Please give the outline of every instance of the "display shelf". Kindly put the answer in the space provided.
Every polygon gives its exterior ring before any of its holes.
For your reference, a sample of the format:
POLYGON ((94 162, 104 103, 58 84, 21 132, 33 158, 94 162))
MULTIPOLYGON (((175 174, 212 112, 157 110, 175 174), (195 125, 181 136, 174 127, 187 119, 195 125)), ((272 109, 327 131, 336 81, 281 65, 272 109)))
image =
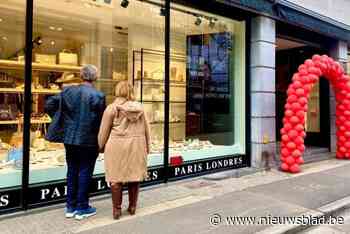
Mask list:
MULTIPOLYGON (((58 72, 80 72, 81 67, 79 66, 64 65, 54 64, 44 64, 32 62, 32 70, 39 71, 58 72)), ((20 70, 24 70, 25 64, 24 62, 13 61, 9 60, 0 60, 0 69, 9 69, 20 70)))
MULTIPOLYGON (((160 80, 149 78, 143 78, 142 82, 144 86, 145 85, 149 85, 148 86, 152 85, 155 86, 159 86, 164 85, 164 80, 160 80)), ((170 86, 173 87, 186 87, 186 82, 176 81, 172 80, 174 81, 170 81, 170 86)), ((141 84, 141 79, 135 79, 135 82, 140 82, 141 84)))
MULTIPOLYGON (((33 89, 32 92, 34 94, 57 94, 61 92, 61 90, 45 89, 33 89)), ((10 88, 0 88, 0 93, 24 93, 24 89, 10 88)))
MULTIPOLYGON (((19 124, 23 123, 23 120, 3 120, 5 121, 0 121, 0 125, 6 125, 19 124)), ((51 120, 47 119, 43 120, 31 120, 31 124, 40 124, 51 123, 51 120)))

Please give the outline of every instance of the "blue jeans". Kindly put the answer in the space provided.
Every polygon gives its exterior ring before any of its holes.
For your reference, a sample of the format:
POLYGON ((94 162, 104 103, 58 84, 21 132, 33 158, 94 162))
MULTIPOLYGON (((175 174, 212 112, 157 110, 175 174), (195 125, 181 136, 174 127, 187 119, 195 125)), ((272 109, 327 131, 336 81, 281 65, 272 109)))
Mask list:
POLYGON ((80 210, 85 209, 89 207, 89 197, 88 195, 91 182, 96 161, 98 154, 98 147, 86 147, 82 146, 70 145, 65 144, 66 153, 67 171, 67 208, 80 210))

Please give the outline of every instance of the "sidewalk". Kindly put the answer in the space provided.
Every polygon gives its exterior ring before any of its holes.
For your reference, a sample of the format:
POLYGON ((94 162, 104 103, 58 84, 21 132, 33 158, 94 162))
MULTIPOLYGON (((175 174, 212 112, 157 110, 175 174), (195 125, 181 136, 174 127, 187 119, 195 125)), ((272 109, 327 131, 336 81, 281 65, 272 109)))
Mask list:
MULTIPOLYGON (((54 208, 31 211, 28 214, 6 218, 0 218, 0 233, 99 233, 219 233, 254 233, 268 228, 268 226, 256 225, 227 226, 223 225, 214 226, 210 225, 209 220, 210 215, 217 213, 223 216, 232 216, 295 216, 310 212, 315 212, 320 207, 350 195, 350 161, 341 161, 336 159, 305 165, 302 173, 295 175, 287 174, 274 170, 267 172, 261 172, 239 178, 229 178, 221 180, 211 180, 209 175, 192 180, 176 182, 145 189, 140 195, 139 209, 136 216, 130 216, 126 214, 118 221, 111 220, 111 203, 109 195, 104 199, 95 199, 92 204, 98 208, 98 215, 83 221, 68 220, 63 217, 63 205, 54 208)), ((124 211, 127 204, 127 197, 124 195, 124 211)))

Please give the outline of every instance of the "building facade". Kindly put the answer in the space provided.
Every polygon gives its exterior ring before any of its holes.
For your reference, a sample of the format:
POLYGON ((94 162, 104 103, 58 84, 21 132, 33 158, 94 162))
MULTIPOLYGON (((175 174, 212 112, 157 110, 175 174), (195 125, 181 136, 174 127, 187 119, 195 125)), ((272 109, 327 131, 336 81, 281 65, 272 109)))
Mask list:
MULTIPOLYGON (((66 194, 65 177, 65 154, 63 145, 47 142, 44 138, 50 119, 43 107, 47 96, 58 94, 63 87, 80 84, 79 73, 81 65, 89 63, 98 66, 100 75, 95 87, 104 92, 108 103, 113 102, 115 85, 122 80, 127 80, 134 86, 136 99, 144 104, 147 117, 151 123, 152 149, 148 158, 149 176, 143 186, 226 170, 232 170, 245 167, 265 167, 264 155, 277 156, 286 90, 298 65, 315 54, 328 54, 345 65, 348 60, 348 46, 350 42, 350 28, 346 18, 335 14, 337 7, 329 5, 325 14, 324 8, 312 5, 302 6, 299 1, 280 1, 260 0, 238 1, 211 1, 106 0, 69 0, 65 1, 43 0, 13 0, 0 3, 0 191, 0 214, 63 202, 66 194)), ((310 98, 306 124, 307 136, 305 140, 308 149, 305 157, 314 160, 315 156, 335 150, 335 117, 334 97, 327 81, 321 80, 314 88, 310 98)), ((95 196, 109 191, 104 179, 104 161, 102 153, 97 160, 91 192, 95 196)))

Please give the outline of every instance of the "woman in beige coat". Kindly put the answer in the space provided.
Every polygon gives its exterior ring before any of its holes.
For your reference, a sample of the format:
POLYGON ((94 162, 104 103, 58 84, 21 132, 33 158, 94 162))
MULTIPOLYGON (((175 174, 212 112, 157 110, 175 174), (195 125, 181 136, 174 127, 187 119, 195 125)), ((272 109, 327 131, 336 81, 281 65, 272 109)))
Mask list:
POLYGON ((122 186, 124 182, 128 185, 129 205, 128 211, 131 215, 135 214, 139 188, 139 183, 145 179, 147 175, 147 155, 150 151, 150 136, 149 125, 146 119, 142 104, 134 101, 133 94, 133 88, 125 81, 117 83, 116 92, 116 98, 114 102, 107 107, 103 115, 98 138, 100 151, 104 151, 106 181, 110 184, 112 193, 113 211, 113 218, 118 220, 121 214, 122 194, 122 186))

